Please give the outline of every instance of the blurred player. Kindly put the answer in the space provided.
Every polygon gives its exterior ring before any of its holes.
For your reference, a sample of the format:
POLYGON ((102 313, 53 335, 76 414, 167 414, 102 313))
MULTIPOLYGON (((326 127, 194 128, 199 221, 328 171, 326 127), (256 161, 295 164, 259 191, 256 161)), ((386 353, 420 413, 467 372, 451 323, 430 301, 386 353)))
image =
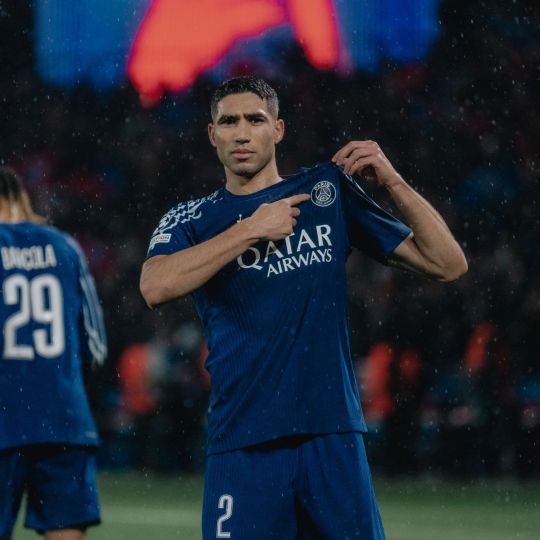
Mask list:
POLYGON ((362 435, 366 430, 349 350, 346 310, 346 259, 354 246, 383 263, 409 269, 441 281, 455 281, 468 267, 463 254, 440 215, 401 178, 374 141, 354 141, 342 147, 330 161, 283 178, 278 175, 274 148, 284 135, 284 122, 279 118, 277 93, 262 80, 246 77, 224 82, 213 95, 209 137, 225 169, 226 185, 203 199, 178 204, 162 218, 151 240, 141 277, 141 292, 151 307, 191 293, 210 346, 206 365, 213 379, 208 420, 208 450, 203 508, 203 539, 259 540, 264 539, 384 539, 384 533, 373 492, 362 435), (349 175, 362 172, 387 189, 411 228, 382 210, 349 175))
POLYGON ((33 212, 29 198, 18 177, 8 168, 0 167, 0 323, 2 330, 0 375, 0 540, 10 539, 24 491, 28 497, 25 526, 44 534, 47 540, 84 540, 86 527, 100 522, 100 516, 96 481, 96 449, 98 438, 83 384, 83 369, 93 362, 102 363, 106 355, 106 344, 101 310, 93 281, 80 248, 67 234, 43 224, 43 220, 33 212))

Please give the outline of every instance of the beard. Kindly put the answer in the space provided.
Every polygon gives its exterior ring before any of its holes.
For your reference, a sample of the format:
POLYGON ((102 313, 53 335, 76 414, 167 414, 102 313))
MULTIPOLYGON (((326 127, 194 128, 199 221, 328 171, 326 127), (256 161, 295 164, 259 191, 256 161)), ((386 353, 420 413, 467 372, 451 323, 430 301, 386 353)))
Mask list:
POLYGON ((239 164, 236 164, 230 167, 231 171, 238 176, 250 179, 258 174, 262 167, 256 167, 255 165, 251 165, 243 163, 239 164))

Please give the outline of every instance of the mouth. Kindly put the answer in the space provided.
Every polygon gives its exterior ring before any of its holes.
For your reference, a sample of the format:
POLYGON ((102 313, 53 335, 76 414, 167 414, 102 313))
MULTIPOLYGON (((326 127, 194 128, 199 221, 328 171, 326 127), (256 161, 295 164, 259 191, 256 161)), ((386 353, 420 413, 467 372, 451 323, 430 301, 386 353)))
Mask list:
POLYGON ((249 150, 243 149, 237 149, 233 151, 232 150, 232 154, 236 159, 241 160, 245 160, 249 158, 250 156, 254 154, 254 152, 249 150))

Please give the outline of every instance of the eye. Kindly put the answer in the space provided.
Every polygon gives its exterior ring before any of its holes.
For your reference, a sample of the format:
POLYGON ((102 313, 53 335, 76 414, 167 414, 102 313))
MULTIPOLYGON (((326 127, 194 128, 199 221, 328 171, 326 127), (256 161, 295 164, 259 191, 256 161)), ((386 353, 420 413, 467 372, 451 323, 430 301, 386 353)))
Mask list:
POLYGON ((219 124, 224 125, 231 125, 235 123, 236 121, 235 117, 231 116, 226 116, 228 117, 223 117, 219 120, 219 124))

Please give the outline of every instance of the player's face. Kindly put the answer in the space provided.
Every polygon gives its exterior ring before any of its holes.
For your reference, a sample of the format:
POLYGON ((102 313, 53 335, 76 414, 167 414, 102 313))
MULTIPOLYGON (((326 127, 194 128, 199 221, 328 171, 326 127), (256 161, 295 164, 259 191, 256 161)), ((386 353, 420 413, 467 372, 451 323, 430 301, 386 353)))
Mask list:
POLYGON ((275 145, 282 139, 284 132, 284 125, 282 120, 274 118, 268 109, 266 101, 255 94, 249 92, 228 95, 219 102, 216 115, 209 127, 209 135, 211 143, 216 148, 219 159, 224 166, 236 175, 251 178, 255 176, 275 160, 275 145))

